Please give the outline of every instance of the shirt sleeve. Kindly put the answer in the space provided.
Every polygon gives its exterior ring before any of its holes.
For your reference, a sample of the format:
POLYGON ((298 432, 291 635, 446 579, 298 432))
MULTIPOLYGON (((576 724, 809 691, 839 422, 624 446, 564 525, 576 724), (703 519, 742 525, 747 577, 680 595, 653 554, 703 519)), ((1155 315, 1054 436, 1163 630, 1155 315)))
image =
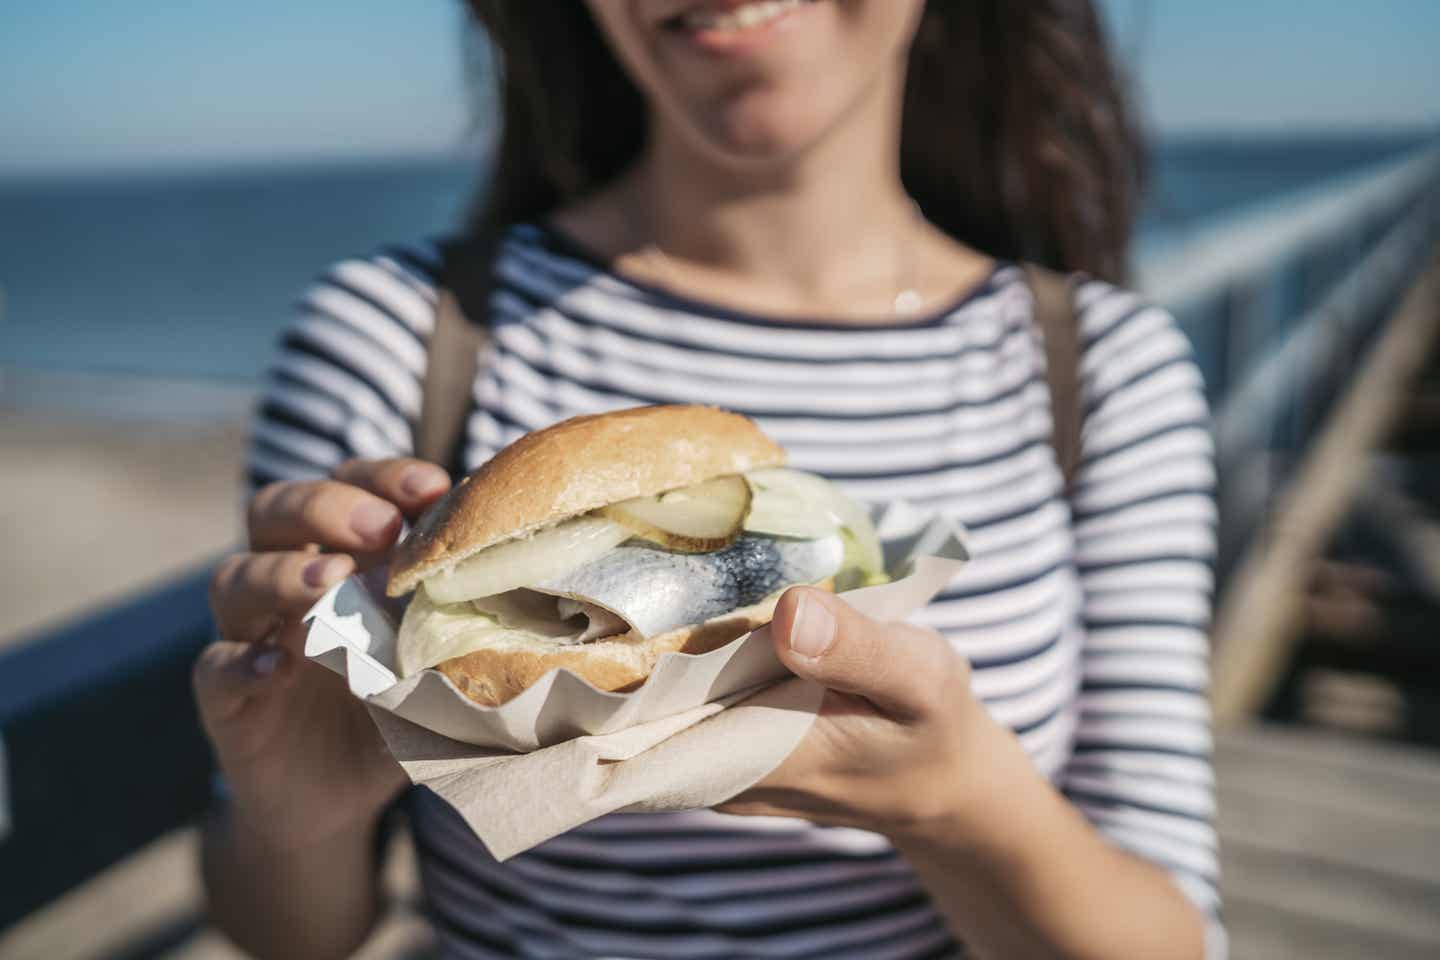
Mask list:
POLYGON ((434 326, 433 251, 395 251, 336 264, 306 290, 297 304, 297 315, 284 331, 264 382, 254 420, 246 468, 251 491, 274 481, 316 479, 330 475, 341 462, 351 458, 382 458, 409 455, 413 449, 412 427, 418 415, 428 339, 434 326))
POLYGON ((1224 955, 1223 932, 1219 925, 1218 866, 1208 689, 1209 628, 1216 529, 1213 450, 1202 379, 1187 340, 1167 312, 1103 283, 1087 283, 1076 294, 1081 337, 1080 377, 1085 413, 1072 507, 1085 634, 1074 753, 1060 780, 1066 794, 1109 841, 1168 870, 1184 893, 1212 918, 1209 956, 1224 955))

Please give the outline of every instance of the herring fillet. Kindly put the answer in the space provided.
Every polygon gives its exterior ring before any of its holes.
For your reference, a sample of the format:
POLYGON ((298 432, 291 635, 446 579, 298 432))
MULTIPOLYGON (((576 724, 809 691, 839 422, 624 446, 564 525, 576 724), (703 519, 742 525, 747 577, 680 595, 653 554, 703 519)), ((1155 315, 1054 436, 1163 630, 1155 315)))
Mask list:
POLYGON ((631 541, 562 576, 530 586, 531 590, 594 603, 617 614, 646 638, 680 627, 696 624, 753 604, 789 585, 814 583, 837 573, 844 560, 844 544, 838 534, 815 540, 789 540, 758 536, 743 536, 726 548, 708 553, 678 553, 631 541))

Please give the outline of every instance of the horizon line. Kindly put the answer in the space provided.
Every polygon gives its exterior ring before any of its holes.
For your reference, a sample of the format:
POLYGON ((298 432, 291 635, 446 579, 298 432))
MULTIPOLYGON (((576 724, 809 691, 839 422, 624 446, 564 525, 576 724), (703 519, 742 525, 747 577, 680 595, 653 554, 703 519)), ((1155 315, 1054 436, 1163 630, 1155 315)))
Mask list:
MULTIPOLYGON (((485 146, 459 145, 451 148, 408 151, 322 152, 301 152, 270 155, 220 155, 185 157, 124 158, 111 163, 63 161, 44 165, 32 163, 0 164, 0 179, 33 181, 120 178, 183 177, 258 172, 303 172, 308 169, 423 164, 483 165, 489 157, 485 146)), ((1190 141, 1232 141, 1252 144, 1307 141, 1410 140, 1440 139, 1440 124, 1408 126, 1290 128, 1283 130, 1257 128, 1191 127, 1152 131, 1144 137, 1152 146, 1190 141)))

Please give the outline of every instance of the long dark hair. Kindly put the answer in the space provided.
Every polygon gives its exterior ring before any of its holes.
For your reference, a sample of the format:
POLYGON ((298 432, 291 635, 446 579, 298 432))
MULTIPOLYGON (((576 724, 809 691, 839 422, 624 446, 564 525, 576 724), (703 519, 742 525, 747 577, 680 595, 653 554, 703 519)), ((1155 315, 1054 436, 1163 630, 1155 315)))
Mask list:
MULTIPOLYGON (((903 184, 931 222, 966 244, 990 254, 1121 281, 1143 178, 1143 146, 1092 0, 929 0, 910 54, 902 133, 903 184)), ((490 38, 502 122, 493 176, 473 217, 471 242, 488 251, 506 225, 537 218, 618 176, 636 158, 643 145, 647 112, 642 96, 614 57, 582 1, 466 0, 470 13, 490 38)))

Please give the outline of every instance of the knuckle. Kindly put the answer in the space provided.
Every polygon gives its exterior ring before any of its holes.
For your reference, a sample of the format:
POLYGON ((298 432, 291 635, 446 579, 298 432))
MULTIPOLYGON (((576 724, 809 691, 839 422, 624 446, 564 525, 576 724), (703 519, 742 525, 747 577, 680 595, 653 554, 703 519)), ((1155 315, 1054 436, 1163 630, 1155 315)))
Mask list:
POLYGON ((218 612, 227 596, 233 591, 250 554, 238 553, 226 557, 218 564, 211 578, 209 588, 209 599, 212 612, 218 612))
POLYGON ((971 674, 968 660, 952 650, 945 659, 944 665, 935 671, 935 678, 929 693, 932 706, 939 709, 954 703, 958 698, 969 695, 971 684, 971 674))
POLYGON ((363 474, 372 462, 358 457, 350 457, 338 464, 331 474, 333 478, 345 480, 363 474))
POLYGON ((383 499, 393 502, 406 499, 406 495, 401 486, 402 480, 411 465, 423 462, 411 458, 395 457, 379 460, 369 461, 365 474, 354 481, 356 486, 383 499))
POLYGON ((265 572, 265 587, 274 597, 283 602, 300 601, 309 595, 303 583, 302 572, 305 565, 315 559, 310 554, 277 554, 265 572))
POLYGON ((246 595, 254 610, 277 614, 285 611, 292 602, 304 594, 300 587, 299 566, 309 560, 311 556, 288 552, 257 555, 247 567, 245 582, 246 595))
POLYGON ((913 669, 895 657, 886 655, 885 651, 877 650, 876 655, 869 657, 862 663, 858 664, 857 675, 867 678, 867 682, 879 690, 890 691, 903 690, 912 683, 913 669))
MULTIPOLYGON (((950 698, 951 693, 961 680, 956 671, 964 665, 964 661, 953 649, 948 641, 934 629, 907 624, 904 629, 909 632, 911 645, 916 651, 918 705, 925 711, 940 709, 950 698)), ((968 676, 962 680, 968 684, 968 676)))
POLYGON ((859 679, 863 678, 867 684, 885 686, 893 682, 897 674, 907 669, 902 659, 894 656, 895 625, 880 623, 872 626, 855 624, 842 628, 826 657, 831 663, 831 668, 841 674, 859 679))
POLYGON ((249 528, 253 531, 274 509, 276 504, 294 484, 284 481, 274 481, 260 488, 249 501, 247 512, 247 521, 249 528))
POLYGON ((383 487, 388 490, 398 489, 401 479, 412 464, 419 462, 406 458, 393 458, 376 463, 375 480, 377 487, 383 487))
POLYGON ((247 571, 247 580, 251 588, 263 590, 274 585, 281 579, 292 554, 283 552, 274 552, 255 556, 247 571))
POLYGON ((294 514, 306 531, 317 531, 323 528, 333 509, 333 502, 336 498, 337 486, 331 483, 318 483, 302 491, 295 505, 294 514))
POLYGON ((192 666, 191 675, 192 687, 197 695, 203 696, 213 685, 213 679, 221 670, 226 658, 226 649, 218 642, 207 645, 197 656, 192 666))
POLYGON ((950 663, 948 677, 952 686, 965 688, 969 688, 972 678, 972 669, 969 660, 956 651, 952 651, 949 659, 950 663))

